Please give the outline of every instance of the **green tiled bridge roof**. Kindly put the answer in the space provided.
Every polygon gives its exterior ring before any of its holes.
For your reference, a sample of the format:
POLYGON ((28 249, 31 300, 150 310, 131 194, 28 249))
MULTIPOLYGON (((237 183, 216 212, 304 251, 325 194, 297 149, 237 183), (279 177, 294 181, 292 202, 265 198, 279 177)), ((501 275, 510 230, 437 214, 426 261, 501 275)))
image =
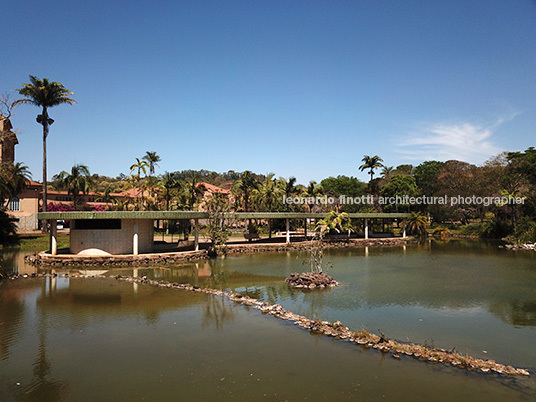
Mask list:
MULTIPOLYGON (((39 212, 38 219, 56 220, 61 219, 67 220, 78 219, 178 219, 209 219, 209 213, 196 211, 111 211, 97 212, 78 211, 74 212, 39 212)), ((223 214, 225 218, 242 219, 305 219, 309 218, 322 219, 326 217, 328 213, 285 212, 234 212, 223 214)), ((382 218, 389 219, 410 217, 410 213, 348 213, 350 218, 366 218, 375 219, 382 218)))

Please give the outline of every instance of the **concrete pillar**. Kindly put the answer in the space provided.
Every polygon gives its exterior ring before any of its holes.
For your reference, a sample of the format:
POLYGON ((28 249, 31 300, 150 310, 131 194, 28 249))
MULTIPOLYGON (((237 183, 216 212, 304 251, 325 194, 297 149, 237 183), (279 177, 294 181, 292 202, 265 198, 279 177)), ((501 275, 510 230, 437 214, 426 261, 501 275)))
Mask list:
POLYGON ((290 233, 289 218, 286 218, 286 243, 289 244, 290 242, 290 233))
POLYGON ((273 238, 272 237, 272 220, 270 219, 268 219, 269 233, 269 239, 273 238))
POLYGON ((139 233, 138 235, 139 230, 138 226, 138 222, 137 219, 134 223, 133 245, 133 255, 137 256, 138 254, 139 256, 139 233))
POLYGON ((406 238, 406 219, 404 219, 403 222, 403 233, 402 237, 405 238, 406 238))
POLYGON ((365 218, 365 223, 364 221, 365 227, 364 229, 365 239, 368 239, 368 218, 365 218))
POLYGON ((195 251, 198 251, 199 249, 199 230, 198 219, 194 219, 194 224, 195 236, 194 247, 195 251))
POLYGON ((306 240, 307 237, 307 219, 308 218, 304 219, 304 234, 306 240))
POLYGON ((50 220, 50 246, 51 254, 53 255, 57 255, 57 220, 53 219, 54 220, 50 220))

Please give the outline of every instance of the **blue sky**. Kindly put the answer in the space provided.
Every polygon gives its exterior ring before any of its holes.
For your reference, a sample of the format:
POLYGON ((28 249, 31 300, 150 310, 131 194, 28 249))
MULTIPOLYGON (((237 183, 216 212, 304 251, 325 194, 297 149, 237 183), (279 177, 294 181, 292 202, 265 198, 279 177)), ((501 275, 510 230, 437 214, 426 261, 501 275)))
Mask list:
MULTIPOLYGON (((92 172, 113 176, 129 172, 129 166, 147 151, 156 151, 162 158, 158 172, 192 169, 274 172, 278 176, 296 176, 301 183, 341 174, 356 176, 366 181, 366 173, 357 170, 363 155, 380 155, 388 166, 432 160, 458 159, 479 164, 501 151, 523 150, 533 145, 536 125, 536 2, 528 0, 368 1, 69 1, 9 1, 2 6, 0 92, 9 92, 27 82, 29 74, 60 82, 74 92, 78 105, 53 107, 49 113, 55 120, 48 139, 49 177, 78 163, 87 164, 92 172)), ((15 155, 31 169, 34 179, 41 180, 42 151, 41 126, 34 121, 39 109, 24 104, 16 109, 12 122, 20 136, 15 155)))

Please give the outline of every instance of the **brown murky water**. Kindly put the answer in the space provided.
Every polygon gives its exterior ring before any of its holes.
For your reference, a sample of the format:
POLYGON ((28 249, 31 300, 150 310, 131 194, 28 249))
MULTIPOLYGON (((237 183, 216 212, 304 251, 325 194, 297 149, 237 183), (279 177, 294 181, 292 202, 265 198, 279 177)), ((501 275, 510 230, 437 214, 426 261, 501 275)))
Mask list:
MULTIPOLYGON (((306 256, 292 253, 249 255, 168 268, 107 271, 108 275, 141 275, 208 286, 240 290, 310 317, 341 321, 350 328, 381 331, 391 338, 428 343, 517 366, 530 368, 531 378, 506 378, 421 362, 403 356, 401 360, 334 339, 312 335, 296 326, 218 297, 106 279, 54 278, 27 278, 0 283, 0 401, 19 400, 321 400, 348 399, 357 400, 519 400, 536 398, 536 255, 498 250, 495 245, 472 242, 452 242, 386 249, 330 251, 325 259, 333 264, 329 271, 344 286, 319 292, 292 291, 281 281, 288 273, 305 269, 301 262, 306 256)), ((4 266, 15 272, 31 274, 35 269, 24 264, 21 254, 4 252, 4 266)))

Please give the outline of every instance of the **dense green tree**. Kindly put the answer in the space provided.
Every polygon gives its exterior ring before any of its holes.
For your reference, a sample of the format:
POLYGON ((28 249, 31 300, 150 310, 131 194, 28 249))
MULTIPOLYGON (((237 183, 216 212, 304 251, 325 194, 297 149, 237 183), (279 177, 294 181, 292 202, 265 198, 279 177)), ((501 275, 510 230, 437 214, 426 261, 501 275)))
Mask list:
POLYGON ((345 212, 358 212, 367 207, 367 205, 359 204, 354 204, 347 202, 339 205, 340 196, 344 196, 350 199, 355 199, 356 197, 360 197, 366 194, 367 185, 354 177, 349 177, 342 175, 335 177, 329 177, 322 180, 320 184, 325 195, 333 198, 336 202, 336 206, 340 207, 341 210, 345 212))
MULTIPOLYGON (((398 197, 401 199, 406 196, 409 197, 414 197, 418 195, 418 189, 414 176, 398 175, 394 175, 382 189, 381 192, 382 197, 398 197)), ((410 207, 408 203, 401 202, 389 203, 384 206, 384 211, 389 212, 394 209, 397 213, 401 209, 405 209, 409 211, 410 207)))
POLYGON ((437 188, 437 178, 440 170, 444 163, 439 161, 426 161, 415 167, 413 173, 417 185, 421 190, 423 195, 430 195, 434 194, 437 188))
POLYGON ((43 126, 43 211, 46 211, 47 205, 47 162, 46 143, 49 131, 49 126, 55 121, 48 116, 48 108, 63 104, 69 104, 71 105, 77 103, 69 96, 75 94, 67 89, 60 83, 49 81, 47 78, 39 79, 34 76, 30 75, 30 83, 24 84, 22 88, 18 90, 19 94, 25 97, 25 99, 16 100, 15 104, 24 103, 31 104, 42 108, 42 112, 37 116, 36 121, 43 126))
POLYGON ((403 175, 412 175, 414 170, 414 166, 410 164, 400 164, 402 165, 398 165, 394 171, 396 174, 403 175))

